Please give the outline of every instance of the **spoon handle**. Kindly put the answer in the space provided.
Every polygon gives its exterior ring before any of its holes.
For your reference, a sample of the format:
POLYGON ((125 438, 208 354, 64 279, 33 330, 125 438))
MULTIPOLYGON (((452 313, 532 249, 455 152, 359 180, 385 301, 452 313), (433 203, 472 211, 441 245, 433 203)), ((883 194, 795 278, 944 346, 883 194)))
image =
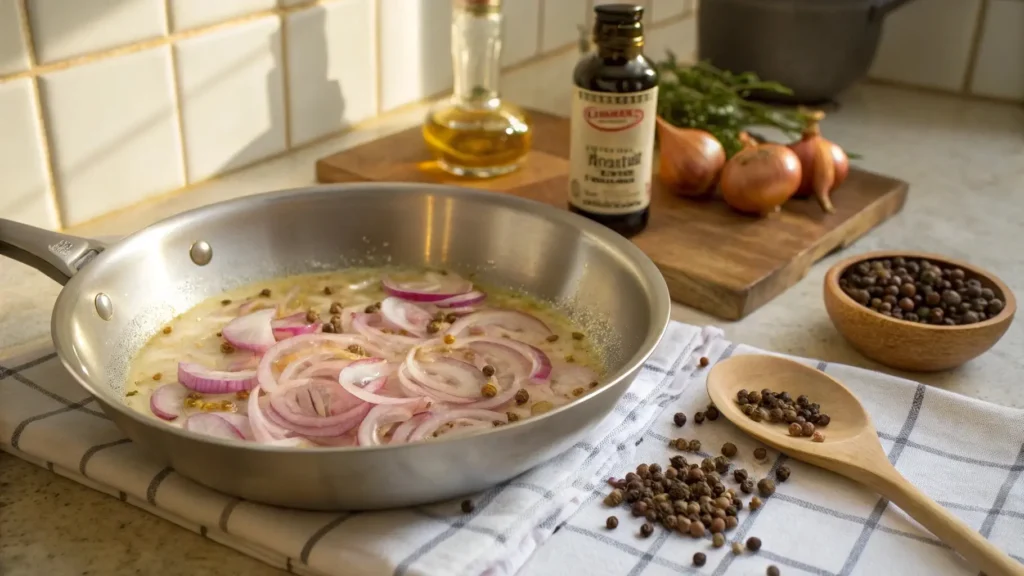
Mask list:
POLYGON ((872 471, 862 479, 879 493, 900 508, 974 565, 982 570, 988 576, 1024 576, 1024 564, 1019 563, 980 534, 915 487, 894 468, 888 465, 885 469, 872 471))

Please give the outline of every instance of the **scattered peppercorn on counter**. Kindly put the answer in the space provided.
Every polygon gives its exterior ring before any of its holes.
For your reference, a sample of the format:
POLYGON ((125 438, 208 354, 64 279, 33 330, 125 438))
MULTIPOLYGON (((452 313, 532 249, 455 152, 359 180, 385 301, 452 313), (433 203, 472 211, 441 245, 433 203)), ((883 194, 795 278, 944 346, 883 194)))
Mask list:
MULTIPOLYGON (((683 455, 673 455, 664 467, 658 463, 642 463, 623 477, 607 480, 614 489, 603 499, 607 507, 629 506, 630 515, 645 520, 638 531, 641 538, 652 536, 658 523, 667 530, 703 540, 710 533, 712 548, 725 547, 728 533, 739 525, 738 518, 746 505, 753 512, 762 506, 761 498, 774 495, 777 482, 786 482, 791 476, 791 469, 783 464, 774 471, 774 479, 767 477, 754 481, 745 468, 736 467, 739 450, 733 442, 724 442, 717 457, 706 455, 698 462, 691 462, 683 455), (742 497, 756 492, 748 501, 745 505, 742 497), (726 486, 731 472, 734 487, 726 486)), ((824 434, 814 427, 827 427, 832 418, 821 411, 821 406, 803 394, 794 399, 787 391, 776 392, 769 389, 751 392, 744 389, 738 392, 735 400, 743 412, 754 421, 768 425, 789 423, 792 436, 809 436, 814 442, 824 442, 824 434)), ((669 448, 702 456, 700 440, 680 438, 670 439, 669 448)), ((693 422, 698 425, 719 420, 719 409, 713 404, 693 415, 693 422)), ((757 554, 762 544, 759 537, 748 537, 745 542, 745 550, 757 554)), ((755 461, 762 462, 767 459, 767 450, 759 446, 750 453, 755 461)), ((707 560, 705 552, 695 552, 692 561, 695 566, 704 566, 707 560)), ((674 426, 681 428, 689 421, 683 412, 673 415, 674 426)), ((612 531, 619 526, 618 516, 608 516, 605 528, 612 531)), ((744 543, 733 541, 730 548, 736 556, 744 553, 744 543)), ((769 576, 782 574, 777 566, 771 565, 765 570, 769 576)), ((697 361, 700 369, 710 365, 706 356, 697 361)))

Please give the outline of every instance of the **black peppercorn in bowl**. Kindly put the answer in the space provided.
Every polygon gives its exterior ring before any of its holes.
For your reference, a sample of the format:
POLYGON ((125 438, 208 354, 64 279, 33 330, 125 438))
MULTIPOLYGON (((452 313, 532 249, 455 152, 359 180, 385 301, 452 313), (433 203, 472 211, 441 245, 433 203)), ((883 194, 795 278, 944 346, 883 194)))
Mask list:
POLYGON ((1012 322, 1016 309, 1015 297, 1004 282, 993 274, 964 262, 934 254, 915 252, 879 251, 853 256, 838 263, 826 272, 824 283, 824 298, 827 311, 835 327, 852 346, 868 358, 890 367, 912 371, 936 371, 954 368, 986 352, 1002 337, 1012 322))

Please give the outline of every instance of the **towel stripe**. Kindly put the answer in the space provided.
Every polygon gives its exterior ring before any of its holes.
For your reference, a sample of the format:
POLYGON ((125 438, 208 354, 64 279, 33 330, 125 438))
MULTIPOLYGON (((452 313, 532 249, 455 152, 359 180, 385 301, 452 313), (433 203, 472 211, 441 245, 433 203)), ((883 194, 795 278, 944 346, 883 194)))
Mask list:
MULTIPOLYGON (((733 541, 742 541, 760 515, 767 507, 771 500, 778 496, 778 491, 770 496, 762 497, 762 506, 756 510, 750 510, 746 517, 739 526, 732 537, 733 541)), ((712 576, 723 576, 737 556, 727 552, 723 557, 721 561, 714 571, 712 576)), ((787 455, 780 453, 774 462, 766 477, 774 477, 776 472, 788 459, 787 455)))
MULTIPOLYGON (((872 534, 875 530, 890 501, 885 498, 880 498, 868 519, 851 551, 838 574, 842 576, 849 576, 856 566, 872 534)), ((923 403, 926 387, 922 384, 918 384, 908 414, 893 446, 888 456, 889 461, 894 465, 898 461, 915 426, 923 403)))
POLYGON ((308 564, 309 557, 314 546, 329 532, 341 524, 346 520, 354 515, 353 513, 345 513, 329 522, 318 530, 307 540, 302 549, 300 555, 300 561, 304 564, 308 564))
POLYGON ((8 377, 33 368, 57 357, 57 353, 53 352, 20 365, 13 368, 7 368, 3 366, 0 366, 0 381, 8 377))
POLYGON ((992 507, 985 519, 980 530, 982 535, 988 538, 998 516, 1005 504, 1011 490, 1021 476, 1021 467, 1024 467, 1024 445, 1022 445, 1017 457, 1014 468, 1009 473, 999 491, 992 507))
POLYGON ((230 533, 228 526, 230 517, 234 510, 243 500, 237 499, 232 499, 225 507, 220 515, 218 525, 221 531, 225 533, 230 533))
POLYGON ((26 427, 31 424, 47 418, 53 416, 73 411, 93 402, 96 398, 90 397, 80 402, 72 403, 61 408, 31 417, 23 421, 16 427, 11 436, 10 445, 15 448, 19 448, 20 439, 26 427))
POLYGON ((154 476, 147 489, 146 498, 148 503, 152 505, 156 505, 156 499, 157 491, 163 480, 174 470, 170 467, 165 467, 154 476))
POLYGON ((127 438, 123 438, 117 440, 102 444, 91 446, 83 455, 79 464, 79 471, 82 476, 88 477, 86 470, 87 464, 96 453, 107 448, 129 443, 132 441, 127 438))

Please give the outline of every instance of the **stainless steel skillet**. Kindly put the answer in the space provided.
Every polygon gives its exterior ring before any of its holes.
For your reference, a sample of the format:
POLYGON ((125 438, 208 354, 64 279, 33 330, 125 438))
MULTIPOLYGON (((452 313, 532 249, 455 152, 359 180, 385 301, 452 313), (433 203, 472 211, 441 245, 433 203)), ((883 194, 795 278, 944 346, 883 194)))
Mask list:
POLYGON ((662 336, 669 320, 670 302, 666 284, 654 264, 630 242, 603 227, 565 211, 507 195, 455 187, 402 184, 350 184, 299 189, 242 198, 183 213, 144 229, 111 246, 0 220, 0 252, 34 266, 65 285, 56 302, 50 329, 61 362, 127 436, 187 477, 227 494, 270 504, 309 509, 375 509, 419 504, 464 495, 507 480, 571 447, 614 407, 662 336), (390 447, 299 449, 230 442, 193 434, 127 408, 122 402, 127 365, 137 350, 161 325, 204 299, 241 284, 290 274, 337 269, 353 265, 428 265, 475 273, 483 282, 521 288, 539 297, 570 304, 608 355, 608 383, 594 393, 548 414, 472 436, 390 447))

